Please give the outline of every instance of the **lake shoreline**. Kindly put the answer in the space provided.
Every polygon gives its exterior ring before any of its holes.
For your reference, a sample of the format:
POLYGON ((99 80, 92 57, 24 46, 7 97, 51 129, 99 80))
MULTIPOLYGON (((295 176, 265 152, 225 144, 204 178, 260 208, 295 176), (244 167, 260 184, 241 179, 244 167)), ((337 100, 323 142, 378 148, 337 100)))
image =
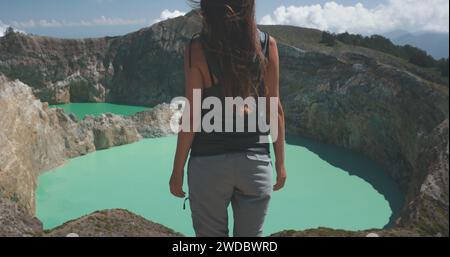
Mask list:
MULTIPOLYGON (((313 176, 319 174, 328 169, 336 169, 331 173, 337 173, 348 174, 348 179, 355 176, 361 180, 361 183, 366 183, 372 187, 373 177, 368 176, 368 174, 380 174, 378 180, 383 180, 383 174, 386 173, 379 168, 381 167, 367 169, 366 175, 362 176, 362 172, 366 169, 364 166, 367 161, 367 166, 373 167, 375 164, 347 150, 337 147, 318 143, 298 136, 288 135, 287 157, 288 169, 290 169, 290 180, 298 181, 307 180, 307 176, 313 176), (342 164, 336 164, 335 161, 330 159, 330 148, 333 153, 331 156, 339 156, 344 163, 349 162, 355 162, 354 167, 347 167, 348 170, 341 169, 342 164), (297 173, 294 167, 300 167, 300 171, 303 169, 312 171, 299 177, 294 175, 297 173), (323 162, 323 164, 317 163, 318 167, 309 166, 313 164, 306 164, 311 160, 316 158, 318 162, 323 162), (301 152, 310 153, 305 157, 296 156, 296 152, 301 153, 301 152), (301 160, 298 164, 290 160, 301 160), (291 150, 291 148, 296 149, 298 150, 291 150)), ((307 220, 313 217, 320 217, 322 213, 329 213, 334 211, 336 217, 348 217, 349 223, 343 226, 336 224, 328 223, 333 218, 330 218, 307 225, 298 226, 290 225, 282 225, 280 227, 269 229, 270 232, 267 235, 290 228, 294 228, 300 230, 310 229, 328 224, 330 228, 351 230, 356 231, 375 228, 381 229, 388 225, 392 219, 396 219, 403 202, 398 200, 394 203, 390 201, 388 205, 389 211, 393 211, 387 218, 383 224, 362 226, 351 227, 350 223, 357 224, 357 219, 362 218, 368 220, 368 217, 377 218, 384 216, 380 214, 376 215, 373 214, 373 208, 375 201, 370 205, 364 208, 368 210, 367 214, 354 214, 354 217, 347 210, 347 214, 339 214, 339 206, 328 210, 324 209, 310 214, 305 214, 294 210, 289 210, 289 206, 292 206, 292 202, 299 201, 297 205, 301 206, 302 202, 315 201, 319 202, 326 201, 326 197, 320 196, 321 192, 316 188, 326 187, 323 185, 314 186, 309 183, 297 185, 296 183, 291 182, 290 187, 309 188, 304 192, 289 192, 283 195, 295 194, 298 195, 307 195, 317 191, 317 195, 309 200, 294 200, 290 198, 283 200, 283 197, 275 194, 274 197, 278 203, 274 202, 274 209, 277 210, 276 215, 280 215, 278 210, 282 210, 291 213, 296 213, 295 218, 291 218, 293 224, 298 220, 307 220), (282 206, 279 206, 281 202, 282 206)), ((138 162, 138 157, 140 151, 146 151, 149 157, 143 157, 146 159, 154 157, 154 161, 142 166, 153 165, 152 167, 157 167, 162 166, 164 170, 170 170, 171 154, 173 153, 176 142, 176 137, 168 137, 166 138, 144 139, 131 145, 127 145, 120 148, 116 147, 105 151, 92 153, 87 156, 78 157, 69 161, 69 165, 75 165, 72 163, 82 159, 88 159, 94 155, 105 155, 109 152, 118 151, 117 157, 110 157, 111 161, 122 158, 126 158, 127 154, 121 151, 125 148, 130 149, 129 151, 134 152, 129 165, 124 165, 117 163, 110 168, 106 162, 107 158, 99 162, 104 164, 97 164, 100 166, 91 168, 91 176, 94 171, 104 174, 103 176, 114 176, 114 166, 126 167, 124 166, 133 167, 134 163, 138 162), (148 140, 159 141, 165 142, 158 146, 152 146, 152 142, 148 140), (149 146, 133 150, 132 149, 140 144, 145 144, 149 142, 149 146), (167 145, 172 148, 161 155, 162 149, 166 149, 167 145), (107 172, 101 172, 105 165, 109 167, 107 172)), ((395 183, 387 178, 385 183, 391 184, 388 188, 377 185, 375 190, 381 190, 380 199, 388 199, 391 201, 401 195, 399 189, 394 189, 395 183), (386 196, 382 194, 388 193, 392 195, 386 196)), ((46 189, 42 185, 42 178, 56 176, 60 179, 65 169, 73 170, 68 173, 81 175, 83 171, 83 166, 76 166, 75 168, 61 167, 55 172, 60 174, 58 175, 46 173, 39 178, 40 184, 38 188, 38 203, 40 198, 40 193, 46 189)), ((52 229, 71 219, 77 218, 102 208, 95 208, 79 212, 78 215, 69 215, 61 221, 50 226, 46 222, 47 218, 41 212, 38 204, 38 215, 44 222, 46 229, 52 229)), ((164 215, 160 217, 153 217, 143 210, 136 206, 133 208, 126 208, 146 218, 176 229, 178 226, 173 224, 169 221, 165 220, 160 220, 164 215)), ((336 187, 335 182, 340 180, 336 178, 327 178, 326 176, 322 178, 312 179, 310 181, 334 181, 325 188, 335 188, 336 192, 332 193, 336 198, 344 188, 351 188, 355 189, 356 184, 352 186, 349 185, 340 187, 336 187)), ((179 208, 177 201, 172 201, 171 197, 166 188, 163 186, 159 190, 166 193, 164 199, 172 204, 164 213, 173 212, 177 212, 179 208)), ((365 195, 361 192, 357 195, 361 197, 361 203, 366 201, 370 202, 370 195, 365 195)), ((193 235, 190 227, 188 226, 183 229, 178 230, 186 235, 193 235)), ((353 209, 353 212, 356 212, 357 201, 348 205, 348 210, 353 209)), ((122 208, 126 206, 119 205, 103 206, 103 209, 122 208)), ((274 221, 280 219, 280 217, 271 217, 269 212, 268 223, 269 225, 272 218, 274 221)), ((190 223, 190 217, 183 217, 183 223, 190 223)), ((166 186, 168 178, 164 178, 159 183, 166 186)), ((80 178, 65 179, 74 183, 74 181, 80 181, 80 178)), ((48 213, 63 213, 64 211, 53 210, 48 213)), ((153 195, 157 192, 152 191, 144 194, 146 195, 153 195)), ((129 176, 133 176, 133 169, 140 169, 138 168, 131 168, 129 176)), ((126 181, 131 180, 128 178, 122 178, 117 181, 126 181)), ((60 205, 64 203, 64 199, 60 199, 60 204, 56 203, 53 205, 60 205)), ((341 197, 340 200, 333 199, 334 202, 346 201, 341 197)), ((140 180, 144 178, 142 174, 137 176, 140 180)), ((58 192, 60 193, 52 193, 59 196, 65 193, 58 192)), ((348 197, 356 194, 349 192, 348 197)), ((70 186, 66 184, 63 188, 69 188, 70 186)), ((109 200, 99 200, 99 202, 106 202, 109 200)), ((139 196, 130 197, 130 199, 138 198, 139 196)), ((51 210, 50 206, 43 209, 51 210)), ((132 183, 139 184, 139 180, 132 183)), ((78 195, 73 193, 69 193, 69 195, 78 195)), ((118 183, 115 187, 121 186, 118 183)), ((91 195, 96 195, 94 191, 91 195)), ((312 206, 317 205, 312 202, 312 206)), ((145 199, 140 200, 145 202, 145 199)), ((158 170, 161 168, 154 168, 158 170)), ((67 205, 65 209, 69 208, 67 205)), ((131 186, 130 189, 135 187, 131 186)), ((49 195, 47 198, 51 198, 49 195)), ((179 216, 177 219, 181 219, 179 216)), ((150 205, 155 206, 155 204, 150 205)))

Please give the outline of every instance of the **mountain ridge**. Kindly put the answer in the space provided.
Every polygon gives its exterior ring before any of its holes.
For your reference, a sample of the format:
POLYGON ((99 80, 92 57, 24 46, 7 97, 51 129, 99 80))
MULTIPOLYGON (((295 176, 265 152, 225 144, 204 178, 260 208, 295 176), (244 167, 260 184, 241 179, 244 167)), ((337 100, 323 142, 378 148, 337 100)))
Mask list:
MULTIPOLYGON (((319 30, 286 25, 260 25, 259 28, 268 32, 276 38, 280 44, 291 46, 310 51, 320 52, 326 54, 333 55, 338 58, 344 52, 352 52, 368 56, 382 63, 391 64, 394 66, 400 67, 428 80, 441 84, 448 84, 448 78, 437 77, 429 74, 429 70, 413 65, 402 60, 397 57, 368 48, 355 46, 349 46, 345 44, 339 44, 335 47, 327 47, 320 43, 323 32, 319 30), (297 35, 293 38, 289 35, 297 35)), ((182 37, 176 40, 186 43, 192 35, 200 31, 201 25, 201 20, 194 10, 185 15, 160 22, 122 36, 104 37, 80 39, 65 39, 42 36, 19 34, 25 37, 39 41, 50 41, 71 43, 76 42, 106 42, 113 46, 121 45, 120 41, 126 41, 130 38, 136 38, 136 35, 144 36, 151 31, 155 31, 153 28, 160 26, 165 27, 177 28, 182 37)), ((170 50, 175 50, 176 54, 181 54, 183 50, 183 46, 176 46, 170 50)), ((115 55, 114 49, 109 55, 115 55)), ((4 69, 3 73, 9 74, 4 69)), ((4 37, 0 41, 5 41, 4 37)), ((25 78, 24 82, 27 82, 25 78)))

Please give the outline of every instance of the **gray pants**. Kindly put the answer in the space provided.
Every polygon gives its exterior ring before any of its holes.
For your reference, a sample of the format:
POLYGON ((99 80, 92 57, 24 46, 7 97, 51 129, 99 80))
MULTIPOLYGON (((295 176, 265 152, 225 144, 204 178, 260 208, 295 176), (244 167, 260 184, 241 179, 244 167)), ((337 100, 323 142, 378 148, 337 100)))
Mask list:
POLYGON ((229 233, 228 226, 228 214, 227 209, 230 203, 232 204, 234 223, 233 236, 238 237, 253 237, 262 236, 264 222, 272 192, 273 182, 272 184, 273 171, 270 156, 266 154, 246 153, 234 153, 207 157, 191 157, 188 166, 188 180, 190 205, 194 229, 198 237, 227 237, 229 233))

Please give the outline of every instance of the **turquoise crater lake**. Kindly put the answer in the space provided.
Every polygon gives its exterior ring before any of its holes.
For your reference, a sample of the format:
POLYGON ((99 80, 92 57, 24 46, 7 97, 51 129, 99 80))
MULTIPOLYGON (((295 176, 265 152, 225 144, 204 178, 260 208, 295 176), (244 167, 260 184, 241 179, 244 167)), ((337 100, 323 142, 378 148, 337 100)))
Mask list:
MULTIPOLYGON (((155 222, 162 224, 188 236, 194 236, 189 208, 182 210, 183 200, 172 197, 168 189, 168 183, 171 172, 173 154, 176 146, 176 137, 146 139, 136 143, 97 152, 70 160, 66 165, 41 175, 37 191, 37 216, 48 230, 71 220, 98 210, 116 208, 127 209, 155 222)), ((388 226, 397 215, 404 200, 396 185, 377 164, 356 153, 337 147, 318 143, 304 138, 289 136, 287 140, 286 161, 288 176, 286 187, 283 191, 274 193, 265 225, 265 235, 289 229, 301 230, 320 227, 326 227, 356 231, 373 228, 382 228, 388 226)), ((85 104, 84 110, 89 109, 91 104, 85 104)))
POLYGON ((79 119, 83 119, 87 115, 98 116, 104 113, 112 113, 120 115, 128 116, 143 111, 150 109, 151 108, 147 108, 138 106, 132 106, 120 105, 108 103, 70 103, 72 104, 52 105, 49 107, 54 108, 62 108, 67 114, 71 113, 76 115, 79 119))

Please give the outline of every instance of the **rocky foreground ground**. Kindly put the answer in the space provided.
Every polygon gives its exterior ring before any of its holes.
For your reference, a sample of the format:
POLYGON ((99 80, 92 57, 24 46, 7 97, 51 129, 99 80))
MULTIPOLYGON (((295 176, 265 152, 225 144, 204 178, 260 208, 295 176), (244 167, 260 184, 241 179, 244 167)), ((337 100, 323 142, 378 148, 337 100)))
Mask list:
POLYGON ((119 209, 96 212, 87 216, 82 217, 76 220, 68 222, 61 226, 52 230, 44 232, 44 236, 57 237, 64 237, 70 235, 85 237, 157 237, 178 237, 183 235, 162 225, 154 223, 143 218, 126 210, 119 209))

